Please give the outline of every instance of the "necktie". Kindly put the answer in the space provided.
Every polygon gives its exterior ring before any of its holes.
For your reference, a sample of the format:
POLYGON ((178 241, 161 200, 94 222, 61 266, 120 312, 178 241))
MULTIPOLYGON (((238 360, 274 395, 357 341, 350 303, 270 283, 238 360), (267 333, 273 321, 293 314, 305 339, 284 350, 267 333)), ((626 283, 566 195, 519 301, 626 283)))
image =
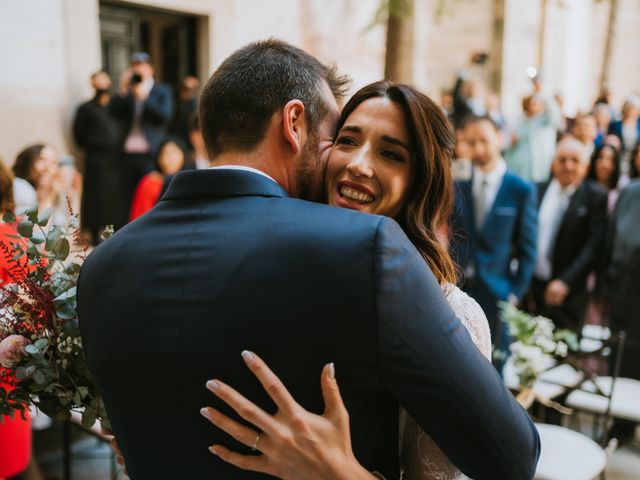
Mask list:
POLYGON ((484 178, 481 183, 480 190, 477 196, 475 203, 475 218, 476 228, 478 232, 482 229, 485 220, 487 203, 487 198, 488 182, 484 178))

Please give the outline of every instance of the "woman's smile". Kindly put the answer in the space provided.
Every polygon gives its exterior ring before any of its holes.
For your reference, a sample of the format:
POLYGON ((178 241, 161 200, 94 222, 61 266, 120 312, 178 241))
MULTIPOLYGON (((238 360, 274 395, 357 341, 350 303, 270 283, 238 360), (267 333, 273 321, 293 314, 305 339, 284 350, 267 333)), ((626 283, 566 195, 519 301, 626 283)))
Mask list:
POLYGON ((393 217, 397 216, 403 208, 410 184, 412 169, 409 134, 404 113, 398 105, 386 98, 372 98, 362 102, 348 117, 338 133, 328 161, 327 176, 328 202, 334 206, 393 217))

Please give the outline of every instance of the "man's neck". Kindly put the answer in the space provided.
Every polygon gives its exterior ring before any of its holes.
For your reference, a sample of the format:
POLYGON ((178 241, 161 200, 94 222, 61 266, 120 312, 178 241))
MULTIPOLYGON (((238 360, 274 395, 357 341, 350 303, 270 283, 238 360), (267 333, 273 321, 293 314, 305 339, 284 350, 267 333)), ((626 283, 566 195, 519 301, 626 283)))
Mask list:
POLYGON ((476 165, 476 166, 481 172, 485 173, 489 173, 493 171, 498 165, 502 157, 498 156, 493 158, 488 162, 482 165, 476 165))
POLYGON ((273 162, 264 161, 266 156, 258 152, 243 153, 231 152, 222 154, 216 157, 211 163, 211 167, 219 167, 229 165, 247 167, 261 171, 273 179, 286 191, 292 195, 291 186, 285 167, 273 162))

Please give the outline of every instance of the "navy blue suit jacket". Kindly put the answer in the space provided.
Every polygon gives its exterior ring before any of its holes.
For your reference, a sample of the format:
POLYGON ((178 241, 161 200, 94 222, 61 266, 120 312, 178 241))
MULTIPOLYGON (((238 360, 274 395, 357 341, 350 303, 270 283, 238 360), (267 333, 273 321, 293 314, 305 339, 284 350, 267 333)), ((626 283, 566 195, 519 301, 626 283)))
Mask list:
MULTIPOLYGON (((623 124, 622 120, 618 120, 613 122, 610 124, 608 133, 615 135, 620 138, 621 141, 624 142, 623 135, 623 124)), ((637 138, 640 139, 640 119, 638 119, 637 124, 637 138)))
MULTIPOLYGON (((156 153, 158 148, 167 135, 168 127, 170 121, 173 115, 173 99, 171 87, 155 82, 145 102, 140 124, 142 130, 150 146, 150 152, 153 157, 156 153)), ((131 129, 135 106, 133 96, 130 94, 126 96, 114 98, 110 105, 110 110, 112 114, 120 123, 122 142, 123 144, 131 129)))
POLYGON ((229 170, 205 170, 179 173, 160 202, 148 213, 134 221, 95 249, 81 270, 78 298, 80 324, 89 367, 95 376, 133 479, 258 479, 267 477, 230 466, 207 451, 207 445, 219 443, 241 448, 200 416, 199 409, 207 404, 231 413, 204 388, 206 380, 219 377, 271 412, 275 407, 242 362, 239 353, 246 348, 261 354, 304 407, 319 413, 323 408, 318 376, 324 364, 333 361, 350 416, 354 451, 364 467, 398 479, 398 404, 404 407, 464 472, 476 479, 531 479, 539 453, 539 437, 529 418, 503 384, 494 368, 479 352, 449 306, 426 263, 393 220, 290 198, 280 186, 259 174, 229 170))
POLYGON ((507 300, 511 293, 521 299, 529 287, 535 266, 537 243, 537 224, 536 191, 533 186, 512 173, 506 172, 493 204, 486 218, 481 231, 477 231, 474 218, 474 201, 472 193, 472 180, 456 182, 456 206, 454 220, 454 239, 452 243, 452 252, 455 260, 466 271, 473 271, 473 276, 469 283, 470 290, 488 315, 495 314, 497 300, 507 300), (517 268, 512 270, 513 259, 517 260, 517 268))

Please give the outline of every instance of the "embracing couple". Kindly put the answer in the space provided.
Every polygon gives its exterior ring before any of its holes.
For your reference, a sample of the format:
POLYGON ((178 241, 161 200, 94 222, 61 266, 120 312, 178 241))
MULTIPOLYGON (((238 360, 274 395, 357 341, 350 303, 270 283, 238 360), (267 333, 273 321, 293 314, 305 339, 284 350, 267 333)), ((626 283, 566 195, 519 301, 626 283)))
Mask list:
POLYGON ((486 319, 476 303, 455 287, 455 269, 437 234, 448 221, 453 200, 449 161, 455 137, 439 106, 409 86, 379 81, 360 90, 338 111, 346 80, 301 50, 276 39, 254 43, 232 54, 215 72, 202 93, 200 112, 201 126, 214 168, 178 174, 157 206, 95 249, 83 266, 78 289, 79 317, 87 359, 102 394, 118 442, 133 480, 188 479, 344 479, 399 478, 402 468, 408 480, 469 477, 480 479, 525 479, 533 477, 540 448, 537 430, 489 363, 490 343, 486 319))

